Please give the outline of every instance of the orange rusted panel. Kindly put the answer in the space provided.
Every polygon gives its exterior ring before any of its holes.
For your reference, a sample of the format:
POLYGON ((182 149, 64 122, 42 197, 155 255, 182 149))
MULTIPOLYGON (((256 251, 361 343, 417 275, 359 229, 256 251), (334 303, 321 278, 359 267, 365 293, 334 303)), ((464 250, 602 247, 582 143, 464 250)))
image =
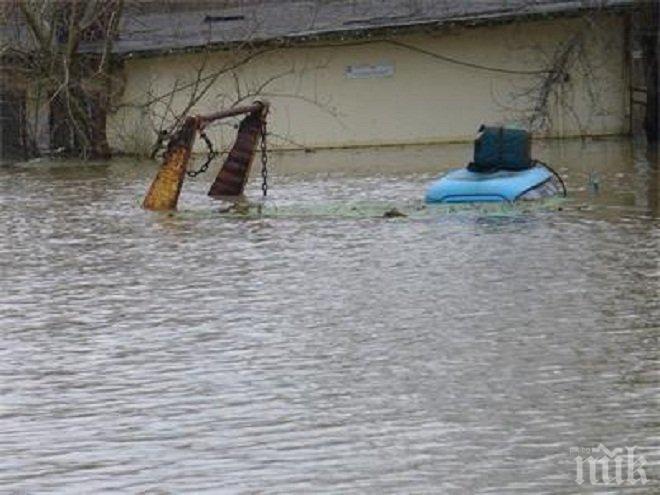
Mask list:
POLYGON ((176 209, 180 193, 198 126, 198 119, 189 116, 181 129, 170 141, 159 172, 153 181, 143 202, 143 208, 151 210, 172 210, 176 209))

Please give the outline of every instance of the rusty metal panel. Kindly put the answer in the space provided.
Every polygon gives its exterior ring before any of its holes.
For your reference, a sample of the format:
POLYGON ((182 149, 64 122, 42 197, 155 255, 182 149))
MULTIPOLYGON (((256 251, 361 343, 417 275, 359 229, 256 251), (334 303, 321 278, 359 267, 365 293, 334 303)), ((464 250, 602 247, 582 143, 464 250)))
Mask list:
POLYGON ((254 159, 257 145, 262 128, 263 119, 261 110, 248 114, 240 124, 236 140, 208 193, 211 197, 238 196, 242 194, 249 176, 251 165, 254 159))
POLYGON ((187 119, 181 129, 170 141, 160 169, 151 185, 143 203, 143 208, 151 210, 172 210, 176 209, 180 193, 198 126, 198 120, 192 117, 187 119))

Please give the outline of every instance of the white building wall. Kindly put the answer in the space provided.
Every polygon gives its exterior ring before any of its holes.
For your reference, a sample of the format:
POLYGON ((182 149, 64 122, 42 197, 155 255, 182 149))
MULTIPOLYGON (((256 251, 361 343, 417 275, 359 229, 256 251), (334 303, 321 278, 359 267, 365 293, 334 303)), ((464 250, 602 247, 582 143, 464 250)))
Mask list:
MULTIPOLYGON (((545 134, 551 136, 626 134, 629 124, 623 17, 600 15, 591 24, 582 19, 561 19, 472 28, 456 28, 448 32, 405 36, 391 39, 440 55, 446 59, 437 58, 387 42, 347 42, 343 45, 318 47, 308 45, 269 52, 218 78, 204 98, 194 106, 194 113, 208 113, 227 106, 237 98, 237 86, 243 95, 263 85, 264 97, 272 102, 270 129, 274 134, 272 144, 282 147, 333 147, 462 141, 472 139, 479 123, 503 123, 527 126, 529 113, 538 94, 545 76, 538 74, 513 74, 453 63, 450 59, 475 65, 517 71, 543 70, 551 65, 554 56, 569 42, 577 47, 570 58, 569 79, 554 86, 550 96, 552 124, 545 134)), ((168 106, 177 112, 188 102, 189 88, 162 99, 147 111, 132 106, 191 82, 200 66, 205 65, 204 75, 227 68, 245 55, 218 51, 210 54, 183 54, 134 59, 125 64, 125 87, 119 101, 124 106, 110 119, 109 132, 112 146, 129 152, 144 148, 154 141, 154 131, 168 106)), ((233 128, 221 126, 211 129, 212 138, 229 143, 234 135, 233 128)))

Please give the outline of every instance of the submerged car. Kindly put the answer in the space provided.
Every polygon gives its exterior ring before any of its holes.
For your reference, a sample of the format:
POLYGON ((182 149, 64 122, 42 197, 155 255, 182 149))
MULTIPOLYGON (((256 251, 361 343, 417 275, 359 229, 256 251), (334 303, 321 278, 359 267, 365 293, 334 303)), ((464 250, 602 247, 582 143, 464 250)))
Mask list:
POLYGON ((451 170, 442 177, 431 184, 427 190, 425 199, 427 203, 505 202, 514 202, 520 200, 535 200, 560 195, 566 195, 566 189, 560 176, 546 164, 531 158, 531 135, 523 130, 500 127, 490 127, 482 126, 475 142, 474 160, 466 168, 451 170))

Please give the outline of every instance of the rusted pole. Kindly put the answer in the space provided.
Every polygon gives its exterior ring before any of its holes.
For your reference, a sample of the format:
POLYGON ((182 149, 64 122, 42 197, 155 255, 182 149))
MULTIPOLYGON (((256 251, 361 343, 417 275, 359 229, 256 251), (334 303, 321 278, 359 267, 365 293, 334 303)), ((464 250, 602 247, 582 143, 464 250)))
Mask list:
POLYGON ((188 161, 189 161, 197 132, 212 122, 220 119, 247 113, 262 111, 268 108, 268 103, 258 101, 251 105, 241 106, 203 116, 188 117, 181 128, 170 140, 161 166, 146 195, 142 205, 145 209, 163 211, 176 209, 182 185, 185 178, 188 161))
POLYGON ((203 127, 216 120, 217 120, 243 114, 249 114, 263 109, 269 106, 267 102, 258 101, 250 105, 239 106, 204 116, 198 116, 202 127, 203 127))

